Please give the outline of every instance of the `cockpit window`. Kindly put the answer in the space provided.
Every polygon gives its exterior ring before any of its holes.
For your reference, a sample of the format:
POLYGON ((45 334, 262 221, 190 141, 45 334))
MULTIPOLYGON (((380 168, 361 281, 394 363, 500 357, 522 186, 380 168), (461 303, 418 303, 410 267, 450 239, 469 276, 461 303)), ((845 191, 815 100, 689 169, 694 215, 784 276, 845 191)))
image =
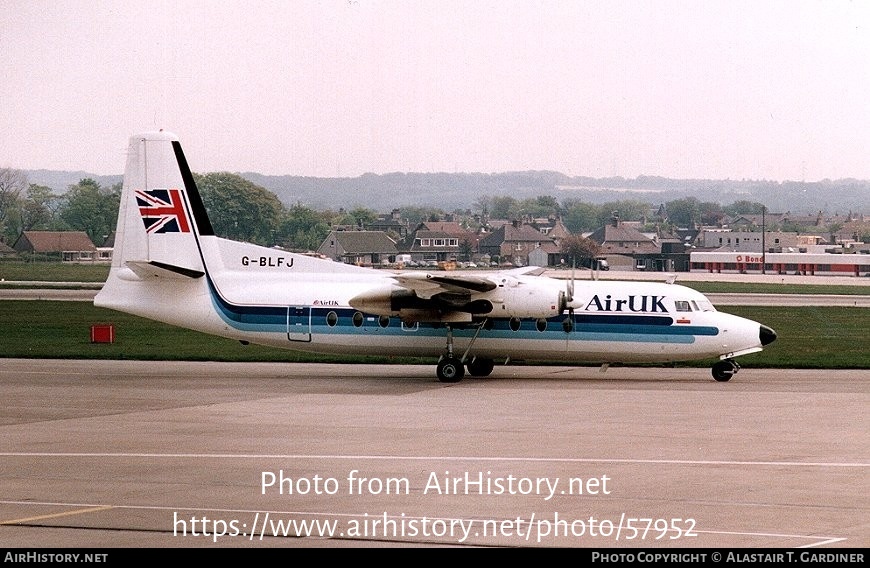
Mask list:
POLYGON ((681 300, 675 300, 675 308, 677 312, 691 312, 692 310, 689 301, 681 300))
POLYGON ((710 312, 715 312, 716 310, 710 301, 705 299, 703 300, 697 300, 698 304, 700 307, 701 311, 710 312))

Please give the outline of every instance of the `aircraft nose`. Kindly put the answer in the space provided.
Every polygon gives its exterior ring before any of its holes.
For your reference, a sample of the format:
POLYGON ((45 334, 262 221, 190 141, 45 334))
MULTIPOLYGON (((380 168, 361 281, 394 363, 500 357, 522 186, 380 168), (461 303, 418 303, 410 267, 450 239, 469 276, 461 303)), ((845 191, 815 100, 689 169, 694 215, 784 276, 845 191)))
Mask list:
POLYGON ((760 325, 760 329, 759 336, 762 346, 766 346, 776 340, 777 336, 776 332, 771 328, 764 325, 760 325))

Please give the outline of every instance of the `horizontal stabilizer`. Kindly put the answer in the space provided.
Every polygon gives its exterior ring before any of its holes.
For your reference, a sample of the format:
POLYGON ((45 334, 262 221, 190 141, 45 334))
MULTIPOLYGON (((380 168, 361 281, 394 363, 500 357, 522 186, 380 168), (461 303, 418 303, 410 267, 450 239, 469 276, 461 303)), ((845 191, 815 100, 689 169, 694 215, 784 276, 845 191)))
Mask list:
POLYGON ((143 279, 154 278, 200 278, 205 275, 203 271, 168 264, 156 261, 133 261, 127 260, 126 264, 136 275, 143 279))

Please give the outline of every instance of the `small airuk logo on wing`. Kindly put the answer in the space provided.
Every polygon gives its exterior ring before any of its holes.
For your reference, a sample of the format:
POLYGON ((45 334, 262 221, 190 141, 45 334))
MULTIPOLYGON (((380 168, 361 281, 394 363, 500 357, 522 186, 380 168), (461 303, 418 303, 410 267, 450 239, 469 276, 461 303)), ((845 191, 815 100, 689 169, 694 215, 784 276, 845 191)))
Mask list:
POLYGON ((189 222, 183 204, 183 200, 180 189, 153 189, 151 190, 136 190, 135 195, 141 216, 147 233, 172 233, 179 232, 186 233, 191 231, 189 222))

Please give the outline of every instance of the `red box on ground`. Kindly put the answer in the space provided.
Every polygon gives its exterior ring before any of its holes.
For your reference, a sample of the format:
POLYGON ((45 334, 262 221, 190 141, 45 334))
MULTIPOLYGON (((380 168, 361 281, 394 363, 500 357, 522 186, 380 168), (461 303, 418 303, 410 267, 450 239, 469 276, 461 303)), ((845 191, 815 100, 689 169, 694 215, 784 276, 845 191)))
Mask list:
POLYGON ((91 326, 91 343, 113 343, 115 335, 114 330, 114 324, 95 324, 91 326))

